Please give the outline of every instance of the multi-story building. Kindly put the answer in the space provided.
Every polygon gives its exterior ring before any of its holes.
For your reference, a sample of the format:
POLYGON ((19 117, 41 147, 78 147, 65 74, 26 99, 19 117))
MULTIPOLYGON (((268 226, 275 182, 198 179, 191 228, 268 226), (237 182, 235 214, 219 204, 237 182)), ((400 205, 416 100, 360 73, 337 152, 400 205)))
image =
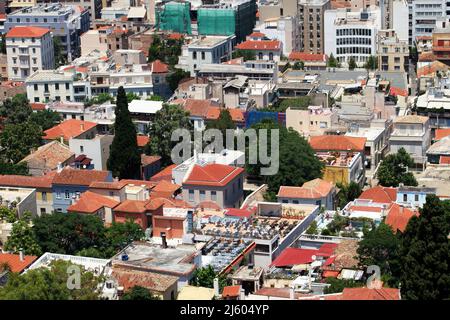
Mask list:
MULTIPOLYGON (((12 10, 15 10, 20 8, 31 7, 35 6, 37 2, 37 0, 10 0, 8 4, 8 8, 12 10)), ((9 1, 2 1, 4 3, 9 1)))
POLYGON ((329 54, 333 54, 343 65, 347 65, 350 59, 353 58, 358 66, 363 66, 369 57, 376 55, 377 50, 376 43, 376 37, 381 25, 381 19, 380 10, 376 7, 372 7, 356 12, 348 11, 344 9, 330 10, 325 11, 325 52, 329 54))
POLYGON ((330 129, 338 123, 338 117, 337 112, 327 108, 323 108, 322 106, 309 106, 307 110, 297 109, 290 106, 286 111, 286 126, 292 128, 301 135, 307 137, 312 136, 323 135, 330 129))
POLYGON ((70 102, 71 101, 75 101, 74 96, 74 77, 73 73, 67 72, 65 73, 52 70, 38 70, 26 79, 25 83, 27 88, 27 96, 30 102, 39 102, 62 101, 70 102))
POLYGON ((26 26, 22 27, 14 27, 6 34, 6 46, 8 61, 8 78, 15 81, 23 81, 30 75, 39 70, 48 70, 54 68, 54 53, 53 40, 49 29, 37 27, 31 27, 26 26))
POLYGON ((409 25, 410 29, 409 36, 410 34, 409 43, 411 47, 416 41, 418 37, 431 36, 434 29, 435 29, 437 21, 447 16, 447 10, 446 12, 447 5, 447 1, 443 0, 409 0, 409 12, 410 21, 409 25))
POLYGON ((429 118, 424 116, 410 115, 405 116, 401 116, 394 119, 393 127, 394 127, 389 140, 390 144, 390 153, 396 153, 401 148, 403 148, 410 154, 413 159, 415 164, 423 168, 426 164, 426 152, 431 143, 431 134, 429 118))
POLYGON ((36 4, 43 4, 60 3, 64 5, 75 5, 80 6, 89 11, 91 21, 100 18, 101 14, 102 4, 102 0, 35 0, 36 4))
POLYGON ((330 8, 330 0, 299 0, 298 7, 298 15, 300 28, 299 32, 301 37, 300 51, 314 53, 325 53, 324 48, 324 12, 330 8))
POLYGON ((199 66, 198 75, 200 77, 212 77, 218 79, 223 79, 232 78, 241 75, 247 76, 249 79, 260 80, 272 80, 277 83, 278 75, 278 67, 277 62, 273 61, 249 60, 241 64, 202 64, 199 66))
POLYGON ((387 22, 383 28, 396 30, 395 31, 399 39, 408 41, 409 37, 409 9, 408 0, 384 0, 385 4, 387 2, 385 5, 388 11, 386 15, 387 17, 387 22))
POLYGON ((298 25, 297 18, 296 16, 292 17, 284 17, 269 19, 259 25, 255 29, 255 33, 253 33, 249 36, 260 33, 262 35, 267 36, 267 38, 274 40, 278 40, 282 43, 283 51, 283 55, 288 56, 293 51, 298 51, 300 48, 300 36, 297 25, 298 25))
POLYGON ((248 36, 247 40, 237 45, 236 49, 240 50, 254 53, 256 59, 259 60, 270 61, 274 61, 279 62, 281 58, 282 52, 282 42, 277 40, 265 40, 260 34, 258 37, 254 37, 248 36))
POLYGON ((46 28, 50 30, 54 38, 59 36, 64 55, 66 55, 69 61, 81 55, 80 35, 89 30, 90 20, 88 11, 79 6, 65 6, 59 3, 49 5, 40 5, 26 8, 13 12, 9 14, 5 23, 5 33, 17 26, 22 26, 25 24, 31 26, 46 28))
POLYGON ((378 68, 382 71, 398 71, 407 72, 409 64, 409 46, 407 40, 400 40, 397 35, 395 30, 390 29, 388 30, 379 30, 377 37, 377 48, 378 68))
POLYGON ((81 55, 84 56, 88 54, 93 50, 97 50, 105 52, 108 48, 108 46, 106 34, 108 31, 111 32, 111 29, 105 30, 105 32, 100 32, 102 31, 98 30, 90 30, 81 35, 80 39, 81 45, 81 55))
POLYGON ((206 64, 218 64, 230 60, 232 54, 233 44, 236 38, 233 34, 232 36, 211 36, 203 37, 190 43, 190 44, 183 46, 182 50, 182 54, 179 59, 179 66, 183 68, 186 71, 191 73, 191 76, 195 76, 196 71, 199 66, 206 64))
POLYGON ((432 34, 432 52, 436 59, 440 61, 448 64, 450 61, 450 23, 447 21, 438 21, 438 25, 435 29, 432 34))

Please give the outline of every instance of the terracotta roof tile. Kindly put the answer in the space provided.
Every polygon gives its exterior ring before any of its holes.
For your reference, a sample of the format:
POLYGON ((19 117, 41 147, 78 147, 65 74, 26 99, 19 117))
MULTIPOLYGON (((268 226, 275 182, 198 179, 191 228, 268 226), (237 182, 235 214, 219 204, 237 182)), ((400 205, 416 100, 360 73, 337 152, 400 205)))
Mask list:
POLYGON ((119 202, 91 191, 85 191, 80 197, 78 201, 67 208, 67 211, 71 212, 84 213, 88 213, 92 214, 97 212, 99 210, 104 207, 113 208, 117 206, 119 202))
POLYGON ((93 122, 84 121, 75 119, 71 119, 65 121, 54 127, 44 131, 45 134, 44 139, 51 140, 58 139, 62 136, 66 141, 72 138, 76 137, 89 130, 97 126, 97 124, 93 122))
POLYGON ((255 213, 246 209, 244 209, 230 208, 225 210, 224 215, 228 216, 241 217, 250 218, 255 213))
POLYGON ((281 50, 281 42, 277 40, 248 40, 241 43, 236 46, 236 49, 243 50, 268 50, 272 51, 281 50))
POLYGON ((69 167, 65 167, 62 171, 57 174, 56 175, 53 181, 53 184, 66 185, 73 185, 88 186, 92 183, 96 181, 106 181, 110 175, 110 171, 90 170, 82 170, 74 169, 69 167))
POLYGON ((439 164, 444 164, 449 165, 450 163, 450 156, 440 156, 440 159, 439 164))
POLYGON ((9 175, 0 175, 0 186, 22 187, 41 188, 51 188, 53 180, 57 172, 51 172, 46 175, 42 176, 31 176, 9 175))
POLYGON ((417 216, 420 214, 417 212, 403 207, 397 204, 393 204, 390 209, 386 217, 385 222, 388 225, 396 232, 398 231, 404 232, 409 221, 413 216, 417 216))
POLYGON ((9 38, 39 38, 50 32, 50 30, 46 28, 37 27, 29 26, 17 26, 19 27, 14 27, 7 33, 6 37, 9 38))
POLYGON ((151 195, 157 197, 161 197, 165 198, 172 197, 176 191, 180 189, 181 187, 180 185, 172 183, 166 180, 160 180, 152 190, 151 195))
POLYGON ((314 150, 319 150, 342 151, 363 151, 366 143, 367 138, 358 137, 354 137, 338 135, 325 135, 321 136, 315 136, 311 137, 309 142, 311 146, 314 150))
POLYGON ((64 163, 74 156, 74 154, 69 148, 69 147, 63 144, 58 141, 53 141, 40 147, 35 151, 20 161, 22 162, 26 162, 29 169, 44 169, 51 170, 56 169, 59 163, 64 163))
POLYGON ((144 135, 137 135, 137 143, 138 147, 145 147, 145 146, 150 140, 150 138, 148 136, 144 135))
POLYGON ((167 73, 169 70, 168 65, 164 63, 159 60, 155 60, 152 64, 152 72, 155 73, 167 73))
POLYGON ((264 33, 260 32, 253 32, 247 37, 254 38, 263 38, 267 36, 264 33))
POLYGON ((371 289, 364 287, 362 288, 344 288, 340 300, 400 300, 400 293, 399 289, 395 288, 389 288, 371 289))
POLYGON ((46 104, 44 103, 30 103, 30 107, 31 105, 32 110, 37 111, 41 111, 45 110, 45 108, 46 104))
POLYGON ((304 52, 291 52, 289 56, 289 59, 292 60, 300 60, 306 62, 313 62, 311 61, 318 62, 326 62, 327 58, 328 57, 324 54, 316 54, 304 52))
POLYGON ((20 259, 20 255, 16 254, 0 253, 0 265, 4 263, 8 264, 12 272, 20 273, 33 263, 37 258, 37 256, 34 256, 24 255, 24 259, 22 262, 20 259))
POLYGON ((445 137, 450 135, 450 128, 447 128, 443 129, 436 129, 435 132, 435 140, 439 140, 445 137))
POLYGON ((316 255, 319 249, 306 249, 289 247, 284 250, 281 253, 272 263, 271 266, 280 267, 289 267, 294 265, 303 264, 308 264, 314 261, 311 256, 316 255))
POLYGON ((118 212, 133 213, 145 213, 147 210, 145 206, 147 202, 148 201, 132 200, 125 200, 116 207, 115 207, 114 211, 118 212))
POLYGON ((159 156, 151 156, 143 154, 141 156, 141 164, 144 166, 150 165, 155 163, 161 159, 161 157, 159 156))
POLYGON ((187 178, 183 183, 183 185, 191 185, 214 186, 225 186, 244 171, 242 168, 219 164, 208 164, 204 166, 195 165, 187 178))
POLYGON ((172 181, 172 171, 177 165, 175 164, 173 164, 165 168, 158 173, 154 175, 150 178, 150 181, 158 181, 163 180, 172 181))
POLYGON ((308 182, 305 182, 302 187, 281 186, 278 193, 278 197, 289 198, 299 198, 314 199, 321 198, 327 196, 331 192, 333 188, 333 184, 324 180, 320 179, 315 179, 308 182))
POLYGON ((223 288, 222 297, 239 297, 240 295, 241 286, 240 285, 237 285, 233 286, 226 286, 223 288))
POLYGON ((112 272, 112 276, 117 280, 120 286, 124 287, 124 291, 128 291, 135 286, 140 286, 148 289, 154 293, 164 293, 178 281, 178 277, 153 272, 127 269, 123 268, 118 268, 114 267, 112 272))
POLYGON ((362 192, 358 199, 363 199, 372 200, 373 202, 380 203, 387 203, 389 204, 396 201, 397 195, 397 189, 388 187, 377 186, 366 190, 362 192))

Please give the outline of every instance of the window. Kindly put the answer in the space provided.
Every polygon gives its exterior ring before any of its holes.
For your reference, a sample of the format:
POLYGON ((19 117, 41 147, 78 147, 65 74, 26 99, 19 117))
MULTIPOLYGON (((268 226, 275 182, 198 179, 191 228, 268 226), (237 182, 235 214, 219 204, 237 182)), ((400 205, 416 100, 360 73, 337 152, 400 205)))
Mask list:
POLYGON ((47 193, 46 192, 42 192, 42 201, 46 202, 47 200, 47 193))
POLYGON ((61 194, 62 193, 58 192, 57 191, 56 196, 57 199, 61 199, 61 194))
POLYGON ((297 200, 293 200, 294 205, 295 204, 299 204, 299 201, 297 200))
POLYGON ((39 97, 35 97, 34 100, 34 102, 38 102, 36 103, 40 102, 39 97))
POLYGON ((417 194, 415 194, 415 202, 418 202, 419 200, 419 195, 417 194))
POLYGON ((114 196, 114 192, 113 191, 109 191, 109 196, 112 197, 114 196))
POLYGON ((38 89, 38 85, 36 84, 34 84, 34 91, 37 91, 38 89))
POLYGON ((407 194, 403 194, 403 202, 407 202, 407 194))
POLYGON ((59 85, 57 82, 55 85, 55 90, 59 90, 59 85))
POLYGON ((201 54, 201 59, 204 60, 205 60, 205 52, 202 51, 201 54))
POLYGON ((41 215, 46 214, 46 209, 44 208, 40 208, 40 211, 41 215))
POLYGON ((84 146, 80 146, 80 152, 83 153, 84 151, 84 146))
POLYGON ((213 201, 217 201, 217 195, 216 191, 211 191, 211 200, 213 201))
POLYGON ((200 201, 204 201, 205 199, 205 190, 200 190, 199 195, 200 193, 200 201))
POLYGON ((67 189, 65 192, 65 199, 70 199, 70 193, 67 189))
POLYGON ((49 92, 49 88, 48 84, 44 84, 44 92, 48 92, 47 93, 49 92))
POLYGON ((65 83, 66 90, 69 90, 70 88, 70 84, 69 83, 65 83))
POLYGON ((32 48, 32 53, 35 54, 36 52, 36 48, 32 48))
POLYGON ((195 51, 193 51, 193 59, 197 59, 197 52, 195 51))
POLYGON ((288 203, 288 200, 284 199, 283 198, 282 203, 288 203))
POLYGON ((194 201, 194 190, 189 190, 189 201, 194 201))

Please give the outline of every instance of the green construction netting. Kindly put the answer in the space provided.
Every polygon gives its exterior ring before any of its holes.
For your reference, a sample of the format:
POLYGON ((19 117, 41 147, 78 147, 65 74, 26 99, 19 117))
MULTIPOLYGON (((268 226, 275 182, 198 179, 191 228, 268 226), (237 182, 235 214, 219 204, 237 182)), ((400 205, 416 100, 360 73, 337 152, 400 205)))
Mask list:
POLYGON ((190 12, 190 4, 187 2, 184 3, 167 3, 162 10, 157 13, 157 17, 158 25, 159 30, 176 32, 186 34, 192 34, 190 12))
POLYGON ((200 8, 197 13, 198 27, 198 33, 204 35, 231 35, 235 33, 236 28, 235 21, 235 11, 232 9, 214 9, 200 8))

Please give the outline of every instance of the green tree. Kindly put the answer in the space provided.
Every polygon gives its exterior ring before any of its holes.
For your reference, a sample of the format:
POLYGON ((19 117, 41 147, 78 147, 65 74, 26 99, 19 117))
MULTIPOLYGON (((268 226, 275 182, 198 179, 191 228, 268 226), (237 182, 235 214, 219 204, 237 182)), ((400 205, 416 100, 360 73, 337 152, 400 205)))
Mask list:
MULTIPOLYGON (((254 176, 260 176, 264 183, 268 184, 268 195, 273 199, 278 191, 280 186, 297 186, 301 185, 305 182, 321 177, 323 165, 317 157, 308 142, 295 131, 290 128, 288 129, 277 124, 270 120, 265 120, 251 127, 257 130, 258 137, 262 129, 266 129, 268 134, 267 143, 271 144, 271 138, 272 130, 278 130, 279 134, 279 168, 277 173, 273 175, 267 175, 261 176, 261 168, 267 166, 260 163, 255 164, 251 164, 247 160, 246 170, 249 175, 254 176)), ((247 148, 252 148, 257 149, 246 152, 247 156, 251 153, 256 152, 259 147, 256 145, 252 146, 248 145, 247 148)), ((270 154, 271 148, 276 146, 267 145, 267 149, 270 154)))
POLYGON ((0 135, 0 144, 4 149, 0 156, 7 162, 17 163, 25 157, 30 154, 31 150, 35 149, 41 145, 43 132, 40 126, 30 122, 26 122, 18 124, 12 124, 6 125, 3 131, 0 135))
POLYGON ((291 107, 297 109, 306 110, 308 107, 312 102, 312 97, 308 96, 299 96, 301 97, 292 98, 282 99, 275 103, 273 107, 266 111, 285 112, 287 108, 291 107))
POLYGON ((371 55, 368 59, 364 65, 364 68, 368 70, 374 70, 378 69, 378 61, 376 57, 371 55))
POLYGON ((160 298, 154 295, 146 288, 139 286, 133 286, 131 289, 122 296, 121 300, 160 300, 160 298))
POLYGON ((141 227, 137 224, 132 221, 134 220, 128 220, 124 223, 113 223, 106 231, 106 238, 110 246, 116 251, 121 249, 133 241, 138 241, 143 239, 145 235, 141 227))
POLYGON ((145 100, 152 101, 164 101, 164 100, 161 96, 157 95, 153 95, 151 96, 145 100))
POLYGON ((187 112, 181 107, 177 105, 172 105, 164 104, 162 109, 157 112, 154 119, 149 128, 149 135, 151 138, 145 149, 145 153, 148 155, 157 155, 161 156, 161 162, 162 166, 166 166, 172 163, 171 156, 171 152, 173 148, 178 142, 172 142, 171 139, 172 131, 183 128, 192 131, 192 125, 189 118, 189 113, 187 112))
POLYGON ((6 34, 4 34, 1 36, 0 43, 0 52, 1 54, 5 54, 7 53, 6 50, 6 34))
POLYGON ((214 279, 217 277, 219 281, 219 289, 222 291, 225 286, 229 285, 229 281, 224 273, 220 275, 215 272, 211 265, 205 266, 207 267, 198 268, 194 271, 193 276, 191 280, 191 284, 195 286, 210 288, 214 288, 214 279))
POLYGON ((8 277, 8 281, 4 287, 0 287, 0 300, 96 300, 100 299, 99 285, 103 279, 95 276, 92 272, 87 271, 81 266, 79 266, 81 271, 80 284, 80 289, 70 290, 67 285, 69 275, 67 271, 72 264, 70 261, 57 260, 51 262, 49 268, 46 267, 30 270, 26 273, 21 275, 17 274, 12 274, 8 277))
POLYGON ((26 212, 25 212, 22 218, 18 219, 13 225, 11 233, 5 245, 5 249, 14 253, 18 253, 22 250, 26 255, 40 255, 42 252, 40 247, 36 239, 34 231, 31 225, 30 220, 31 214, 26 212))
POLYGON ((296 61, 293 66, 293 70, 303 70, 304 68, 304 62, 302 61, 296 61))
POLYGON ((100 93, 90 101, 91 104, 95 104, 99 105, 104 103, 107 102, 113 102, 114 100, 114 99, 110 94, 106 93, 100 93))
POLYGON ((2 206, 0 206, 0 220, 4 221, 8 223, 13 223, 17 221, 17 213, 15 210, 2 206))
POLYGON ((356 183, 353 181, 351 181, 350 184, 344 184, 338 183, 336 188, 340 189, 340 190, 337 196, 338 198, 338 205, 341 209, 345 207, 348 203, 348 202, 352 201, 357 198, 358 198, 362 191, 360 185, 356 183))
POLYGON ((179 84, 183 79, 188 78, 190 77, 190 73, 188 72, 183 71, 182 69, 174 68, 173 72, 166 78, 167 81, 171 90, 174 91, 177 89, 179 84))
POLYGON ((382 223, 376 228, 374 228, 365 235, 364 239, 359 242, 357 251, 359 263, 363 266, 375 265, 379 266, 382 274, 383 275, 388 278, 392 276, 392 270, 391 261, 398 259, 399 239, 395 234, 390 226, 382 223))
POLYGON ((21 124, 27 121, 31 114, 32 114, 32 110, 28 100, 26 94, 17 94, 11 99, 6 99, 0 107, 0 117, 6 117, 5 124, 21 124))
POLYGON ((56 213, 44 215, 37 217, 33 220, 34 227, 33 228, 37 242, 44 252, 50 252, 74 255, 81 250, 89 248, 95 248, 102 250, 109 245, 105 235, 105 229, 102 220, 97 216, 85 215, 73 213, 56 213))
POLYGON ((400 148, 396 154, 391 154, 386 157, 382 162, 379 167, 377 174, 379 180, 379 184, 386 187, 397 187, 401 183, 408 186, 417 186, 418 184, 412 172, 407 172, 408 168, 413 166, 414 163, 413 160, 404 148, 400 148))
POLYGON ((3 162, 6 161, 0 157, 0 175, 27 175, 29 174, 27 164, 23 162, 16 164, 11 163, 7 162, 3 162))
POLYGON ((350 57, 348 64, 348 66, 349 70, 353 70, 357 67, 356 62, 354 58, 355 57, 350 57))
POLYGON ((61 117, 59 113, 51 110, 46 110, 38 111, 34 113, 30 114, 29 121, 38 125, 42 128, 43 132, 44 131, 53 127, 61 122, 61 117))
POLYGON ((126 94, 127 102, 130 103, 134 100, 141 100, 141 97, 138 95, 132 92, 129 92, 126 94))
POLYGON ((322 235, 333 235, 338 236, 341 230, 342 231, 349 223, 349 218, 343 216, 339 214, 335 214, 331 222, 327 225, 327 229, 325 229, 327 234, 322 233, 322 235))
POLYGON ((318 233, 318 226, 316 221, 314 220, 313 220, 306 232, 306 234, 313 235, 319 234, 318 233))
POLYGON ((222 109, 220 112, 218 119, 210 121, 207 125, 207 129, 216 129, 220 130, 223 134, 224 139, 225 141, 226 134, 226 130, 229 129, 236 129, 236 125, 232 119, 232 118, 228 109, 222 109))
POLYGON ((449 206, 440 201, 438 197, 434 195, 428 195, 426 201, 418 217, 412 217, 409 222, 400 242, 399 257, 400 257, 398 278, 400 278, 402 298, 410 300, 437 300, 450 299, 450 240, 448 236, 450 231, 449 216, 450 215, 449 206))
POLYGON ((340 67, 340 65, 339 61, 335 58, 333 54, 331 53, 328 59, 327 64, 328 67, 335 68, 340 67))
POLYGON ((140 177, 140 154, 137 144, 136 133, 136 129, 132 121, 130 113, 128 109, 128 103, 124 88, 122 86, 118 88, 117 101, 115 111, 114 138, 110 148, 110 155, 107 164, 108 169, 113 173, 114 177, 118 177, 119 179, 130 178, 135 179, 140 177))
POLYGON ((68 61, 67 59, 67 55, 63 53, 63 48, 60 37, 56 36, 53 39, 54 53, 55 69, 56 69, 63 65, 66 65, 68 61))
POLYGON ((232 54, 232 58, 234 59, 236 58, 243 57, 244 62, 245 61, 252 60, 256 60, 256 55, 254 51, 250 50, 243 50, 237 49, 239 50, 235 50, 232 54))
POLYGON ((330 278, 326 278, 325 282, 331 286, 325 288, 324 291, 325 294, 329 294, 342 292, 345 288, 348 288, 361 287, 365 284, 362 282, 358 282, 352 279, 340 279, 329 277, 330 278))

